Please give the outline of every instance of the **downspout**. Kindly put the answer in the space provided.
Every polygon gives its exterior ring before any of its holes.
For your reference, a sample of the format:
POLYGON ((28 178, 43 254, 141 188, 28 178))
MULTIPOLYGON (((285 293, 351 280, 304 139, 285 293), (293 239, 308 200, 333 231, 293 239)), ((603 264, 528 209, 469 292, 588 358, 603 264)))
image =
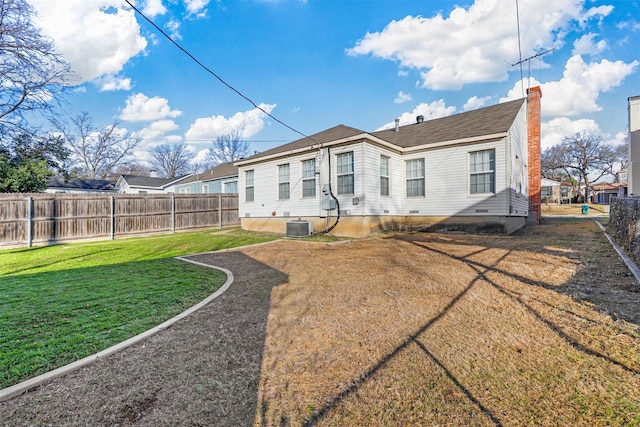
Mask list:
POLYGON ((321 235, 326 234, 332 231, 337 225, 340 219, 340 205, 338 200, 334 194, 332 190, 331 167, 331 158, 330 149, 328 146, 327 148, 328 164, 329 168, 328 175, 328 183, 329 193, 330 197, 336 201, 337 214, 335 223, 331 226, 327 228, 322 231, 312 234, 314 235, 321 235))

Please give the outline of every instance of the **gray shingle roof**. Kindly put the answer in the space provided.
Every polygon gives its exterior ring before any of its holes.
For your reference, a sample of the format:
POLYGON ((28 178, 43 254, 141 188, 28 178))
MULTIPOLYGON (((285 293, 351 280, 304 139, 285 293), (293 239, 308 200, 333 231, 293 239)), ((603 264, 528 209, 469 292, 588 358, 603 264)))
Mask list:
POLYGON ((525 100, 519 99, 471 111, 400 127, 398 131, 391 129, 374 132, 370 134, 403 148, 476 137, 500 133, 508 131, 525 100))
POLYGON ((238 167, 231 163, 223 163, 200 174, 194 175, 180 182, 180 186, 181 185, 193 182, 204 181, 208 181, 226 177, 238 176, 238 167))
POLYGON ((339 125, 315 134, 314 134, 307 138, 303 138, 274 148, 257 154, 242 160, 243 161, 257 159, 274 154, 284 153, 307 147, 351 137, 365 133, 367 133, 361 130, 343 125, 339 125))
POLYGON ((49 178, 47 185, 48 188, 75 189, 89 191, 114 191, 114 183, 107 180, 84 179, 80 178, 69 178, 66 182, 64 177, 57 176, 49 178))
MULTIPOLYGON (((525 99, 518 99, 483 108, 446 117, 409 125, 401 126, 397 132, 393 129, 372 132, 368 134, 393 144, 401 148, 405 148, 435 143, 483 136, 507 132, 512 125, 525 99)), ((326 143, 367 133, 358 129, 343 125, 339 125, 313 135, 309 138, 303 138, 274 148, 242 160, 256 160, 274 154, 279 154, 309 147, 322 143, 326 143)))

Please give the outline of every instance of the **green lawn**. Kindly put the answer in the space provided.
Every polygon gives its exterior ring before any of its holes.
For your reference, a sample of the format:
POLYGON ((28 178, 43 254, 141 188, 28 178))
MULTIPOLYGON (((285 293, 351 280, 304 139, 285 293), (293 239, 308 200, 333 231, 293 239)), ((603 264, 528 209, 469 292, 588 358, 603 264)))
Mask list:
POLYGON ((163 322, 203 299, 221 286, 227 277, 219 271, 193 265, 173 258, 177 256, 241 246, 273 240, 275 236, 234 230, 225 234, 214 234, 210 230, 197 232, 110 241, 0 251, 0 389, 7 387, 92 354, 140 333, 163 322))

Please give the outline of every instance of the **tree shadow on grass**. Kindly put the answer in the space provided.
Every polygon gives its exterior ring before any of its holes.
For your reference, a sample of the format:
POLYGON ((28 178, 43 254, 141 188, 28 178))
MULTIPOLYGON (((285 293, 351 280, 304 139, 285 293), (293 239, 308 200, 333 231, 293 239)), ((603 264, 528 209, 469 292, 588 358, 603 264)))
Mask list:
MULTIPOLYGON (((418 338, 444 316, 480 281, 486 283, 524 309, 534 318, 546 326, 553 333, 569 344, 576 351, 590 357, 594 357, 636 375, 640 374, 640 368, 630 361, 625 361, 607 351, 596 348, 584 338, 574 334, 532 305, 531 298, 526 299, 516 290, 493 279, 497 275, 503 278, 517 282, 522 285, 535 287, 554 292, 569 292, 570 287, 567 283, 557 286, 500 268, 500 262, 511 256, 517 256, 518 249, 513 248, 513 243, 501 248, 500 239, 491 239, 484 242, 486 246, 478 248, 478 244, 468 244, 469 248, 464 255, 455 255, 447 252, 428 242, 429 238, 423 240, 420 235, 398 237, 412 244, 418 249, 432 252, 452 258, 476 272, 477 276, 436 315, 425 323, 404 341, 325 403, 325 405, 307 417, 303 425, 308 427, 317 425, 326 418, 344 401, 351 396, 357 394, 359 390, 404 349, 415 343, 420 349, 456 387, 463 395, 477 407, 490 423, 499 426, 503 423, 494 410, 483 403, 481 398, 474 395, 472 389, 454 375, 452 370, 428 349, 428 345, 418 338), (501 249, 502 256, 490 263, 474 260, 478 255, 495 248, 501 249)), ((587 280, 591 274, 590 268, 598 268, 598 266, 589 266, 579 270, 571 280, 587 280)), ((578 315, 570 310, 562 308, 558 311, 586 319, 597 324, 599 320, 578 315)), ((540 249, 540 252, 558 255, 554 248, 540 249)), ((636 335, 619 329, 618 333, 637 339, 636 335)), ((534 300, 540 303, 551 305, 545 301, 534 300)), ((464 242, 456 242, 455 245, 465 245, 464 242)), ((605 325, 600 326, 611 328, 611 324, 605 325)))

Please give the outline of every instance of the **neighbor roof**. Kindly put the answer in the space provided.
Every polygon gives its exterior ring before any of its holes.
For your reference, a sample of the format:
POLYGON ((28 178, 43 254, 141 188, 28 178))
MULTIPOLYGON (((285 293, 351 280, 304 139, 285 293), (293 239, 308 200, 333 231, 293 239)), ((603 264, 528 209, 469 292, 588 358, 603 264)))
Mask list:
POLYGON ((180 185, 187 184, 192 182, 203 181, 208 181, 227 177, 238 176, 238 167, 231 163, 223 163, 200 174, 196 174, 180 182, 180 185))
POLYGON ((64 177, 55 176, 48 179, 47 188, 59 188, 71 190, 74 189, 88 191, 114 191, 114 183, 107 180, 85 179, 81 178, 68 178, 66 181, 64 177))
POLYGON ((128 186, 144 187, 155 188, 162 188, 172 183, 180 181, 190 175, 185 175, 180 177, 172 178, 162 178, 145 176, 133 175, 121 175, 122 179, 127 182, 128 186))
POLYGON ((507 132, 512 125, 525 99, 519 99, 471 111, 400 127, 397 131, 393 129, 384 130, 370 133, 372 135, 403 148, 448 141, 478 137, 507 132))

